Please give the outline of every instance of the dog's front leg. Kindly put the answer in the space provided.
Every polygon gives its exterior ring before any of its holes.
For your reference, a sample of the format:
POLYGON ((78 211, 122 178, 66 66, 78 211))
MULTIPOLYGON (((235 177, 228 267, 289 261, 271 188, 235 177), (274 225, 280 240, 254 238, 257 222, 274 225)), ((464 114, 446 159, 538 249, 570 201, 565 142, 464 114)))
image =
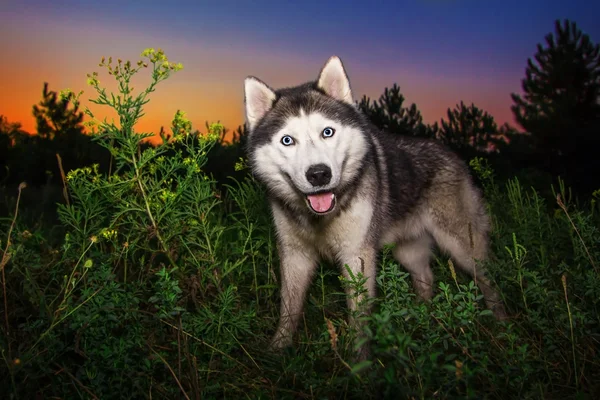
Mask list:
POLYGON ((281 294, 280 321, 276 332, 272 340, 271 345, 272 349, 280 349, 291 345, 293 335, 297 327, 302 311, 306 293, 310 284, 317 265, 317 255, 315 251, 301 246, 297 243, 281 243, 279 247, 279 253, 281 261, 281 294))
MULTIPOLYGON (((360 293, 356 293, 356 287, 351 284, 346 285, 347 303, 351 313, 349 321, 350 326, 358 333, 357 341, 364 337, 363 333, 364 323, 364 316, 369 314, 370 310, 370 306, 365 297, 372 298, 376 296, 376 257, 377 253, 375 249, 371 247, 363 247, 358 253, 352 253, 342 257, 342 274, 347 281, 352 279, 345 266, 346 264, 352 273, 356 278, 360 272, 366 280, 363 289, 360 293)), ((369 353, 369 348, 367 344, 358 349, 357 359, 362 360, 367 358, 369 353)))

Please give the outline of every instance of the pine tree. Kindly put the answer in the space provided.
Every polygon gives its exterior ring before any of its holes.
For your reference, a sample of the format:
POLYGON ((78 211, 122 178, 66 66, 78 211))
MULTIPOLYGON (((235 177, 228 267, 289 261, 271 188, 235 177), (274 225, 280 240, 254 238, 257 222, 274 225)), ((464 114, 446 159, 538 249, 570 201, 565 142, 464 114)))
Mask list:
POLYGON ((385 88, 384 92, 379 99, 372 102, 368 97, 364 96, 358 105, 361 110, 365 113, 374 125, 383 130, 392 133, 415 136, 425 136, 434 137, 434 128, 428 128, 423 122, 422 116, 415 103, 408 107, 403 107, 405 98, 401 93, 400 88, 396 83, 390 88, 385 88))
POLYGON ((460 152, 468 151, 472 153, 496 151, 497 147, 497 143, 500 139, 500 133, 497 125, 492 116, 484 110, 480 109, 473 104, 467 106, 462 102, 452 110, 448 108, 447 113, 448 121, 441 120, 441 125, 439 133, 439 138, 452 148, 460 152))
POLYGON ((5 116, 0 115, 0 185, 6 183, 11 176, 13 165, 10 165, 17 159, 15 156, 15 146, 22 142, 22 138, 29 135, 24 131, 23 131, 20 123, 16 122, 9 122, 5 116))
POLYGON ((76 106, 72 107, 70 101, 65 98, 60 98, 56 92, 48 90, 48 83, 44 83, 42 95, 42 99, 39 104, 33 106, 33 114, 36 120, 37 130, 37 134, 41 137, 49 139, 53 139, 56 137, 68 135, 74 135, 83 133, 83 128, 81 124, 83 120, 83 113, 79 111, 76 106))
POLYGON ((42 98, 39 104, 33 106, 33 114, 36 120, 37 132, 35 139, 36 146, 28 146, 23 149, 24 155, 31 170, 35 170, 39 173, 52 175, 56 181, 60 183, 60 172, 58 167, 56 155, 61 155, 62 165, 65 172, 77 168, 92 164, 100 164, 101 168, 108 168, 110 158, 107 150, 92 141, 92 137, 86 134, 82 122, 85 115, 68 98, 64 98, 54 91, 48 90, 48 83, 44 83, 42 98))
POLYGON ((565 20, 562 25, 558 19, 555 23, 555 34, 550 33, 545 38, 546 45, 538 44, 534 60, 528 59, 525 78, 522 82, 523 95, 512 94, 513 103, 512 110, 517 121, 531 136, 534 149, 544 169, 556 174, 564 174, 571 183, 581 183, 584 175, 597 176, 600 171, 598 151, 600 143, 600 46, 592 42, 589 36, 578 29, 575 23, 565 20))

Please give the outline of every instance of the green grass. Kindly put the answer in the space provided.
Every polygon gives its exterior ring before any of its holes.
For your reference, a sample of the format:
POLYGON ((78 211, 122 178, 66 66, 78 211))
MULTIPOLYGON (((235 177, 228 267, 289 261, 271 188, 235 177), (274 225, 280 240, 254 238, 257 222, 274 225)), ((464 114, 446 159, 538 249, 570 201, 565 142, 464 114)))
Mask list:
POLYGON ((372 343, 371 361, 355 365, 352 361, 354 332, 350 333, 343 284, 335 267, 322 263, 310 291, 295 346, 279 354, 266 351, 279 313, 278 264, 272 224, 263 189, 250 179, 230 184, 224 199, 201 169, 221 125, 212 125, 206 135, 192 135, 190 122, 179 112, 173 122, 173 135, 156 148, 138 149, 146 135, 135 134, 132 127, 141 116, 148 94, 180 67, 168 62, 161 51, 145 51, 145 60, 135 68, 122 62, 109 68, 120 84, 120 102, 100 88, 97 75, 89 76, 99 106, 113 107, 120 117, 119 123, 97 123, 95 139, 110 150, 115 162, 110 176, 101 175, 94 166, 70 172, 65 179, 69 197, 58 206, 59 226, 49 228, 34 222, 13 200, 11 215, 0 220, 2 280, 0 387, 7 398, 28 399, 41 392, 45 398, 445 398, 589 398, 600 391, 599 341, 600 337, 600 236, 597 197, 588 205, 578 207, 560 181, 553 198, 543 198, 514 179, 504 185, 497 184, 483 159, 472 160, 471 166, 483 184, 493 222, 492 255, 487 267, 501 291, 511 317, 508 322, 496 322, 485 306, 477 286, 463 274, 456 274, 446 255, 435 258, 436 292, 430 304, 417 301, 407 273, 393 259, 388 248, 382 254, 377 280, 379 293, 366 332, 372 343), (144 68, 145 62, 151 72, 149 88, 134 97, 129 86, 131 76, 144 68))

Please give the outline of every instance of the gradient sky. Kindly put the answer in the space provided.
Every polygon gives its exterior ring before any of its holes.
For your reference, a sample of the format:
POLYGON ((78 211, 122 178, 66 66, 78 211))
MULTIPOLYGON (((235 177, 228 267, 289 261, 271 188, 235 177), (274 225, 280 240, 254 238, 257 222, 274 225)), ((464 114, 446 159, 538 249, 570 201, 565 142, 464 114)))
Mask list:
MULTIPOLYGON (((394 82, 399 84, 408 104, 415 102, 428 123, 438 121, 459 102, 473 103, 492 114, 498 123, 513 123, 510 93, 519 92, 527 60, 547 33, 553 32, 555 19, 570 18, 597 43, 600 39, 600 2, 567 0, 434 0, 351 2, 337 1, 183 1, 65 0, 60 3, 46 0, 1 0, 0 6, 0 113, 13 122, 20 121, 26 131, 36 131, 31 109, 40 100, 43 83, 47 81, 51 90, 85 89, 84 100, 94 94, 86 84, 86 72, 101 71, 97 64, 103 55, 137 61, 142 50, 148 47, 163 48, 170 60, 183 63, 184 69, 158 87, 147 107, 147 114, 137 127, 141 130, 157 132, 161 125, 168 127, 177 108, 186 111, 195 128, 204 129, 205 121, 220 121, 232 130, 243 122, 243 80, 248 75, 255 75, 273 87, 290 86, 314 79, 328 57, 335 54, 341 57, 348 71, 356 100, 365 95, 375 99, 394 82)), ((102 84, 110 81, 109 75, 100 74, 102 84)), ((90 104, 97 115, 105 115, 97 106, 90 104)))

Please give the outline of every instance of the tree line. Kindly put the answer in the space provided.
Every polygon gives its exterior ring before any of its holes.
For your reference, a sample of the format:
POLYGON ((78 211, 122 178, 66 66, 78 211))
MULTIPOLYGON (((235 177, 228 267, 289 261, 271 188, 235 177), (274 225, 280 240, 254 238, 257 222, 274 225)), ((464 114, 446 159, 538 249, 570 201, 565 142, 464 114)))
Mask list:
MULTIPOLYGON (((426 124, 416 104, 407 105, 397 83, 386 89, 376 101, 364 96, 357 104, 378 128, 399 134, 433 138, 445 143, 467 160, 477 157, 484 157, 489 161, 500 178, 518 175, 524 182, 538 188, 547 187, 559 176, 578 193, 586 197, 594 190, 599 189, 600 163, 599 151, 600 141, 600 47, 578 28, 574 21, 556 21, 554 32, 546 35, 543 43, 538 44, 534 57, 527 60, 522 86, 522 94, 512 94, 512 111, 520 130, 507 124, 498 126, 492 115, 473 104, 468 105, 462 102, 450 109, 440 123, 426 124)), ((12 187, 24 181, 32 186, 61 185, 61 175, 73 169, 92 164, 99 164, 101 172, 109 172, 112 166, 110 152, 96 144, 91 136, 86 134, 81 111, 58 93, 50 90, 45 82, 40 103, 33 106, 37 134, 31 135, 23 130, 18 122, 11 122, 0 114, 0 186, 12 187)), ((221 141, 212 149, 205 170, 221 184, 226 182, 228 177, 242 178, 247 172, 234 167, 243 155, 247 131, 245 126, 240 126, 232 134, 231 143, 224 142, 229 131, 223 130, 221 141)))

